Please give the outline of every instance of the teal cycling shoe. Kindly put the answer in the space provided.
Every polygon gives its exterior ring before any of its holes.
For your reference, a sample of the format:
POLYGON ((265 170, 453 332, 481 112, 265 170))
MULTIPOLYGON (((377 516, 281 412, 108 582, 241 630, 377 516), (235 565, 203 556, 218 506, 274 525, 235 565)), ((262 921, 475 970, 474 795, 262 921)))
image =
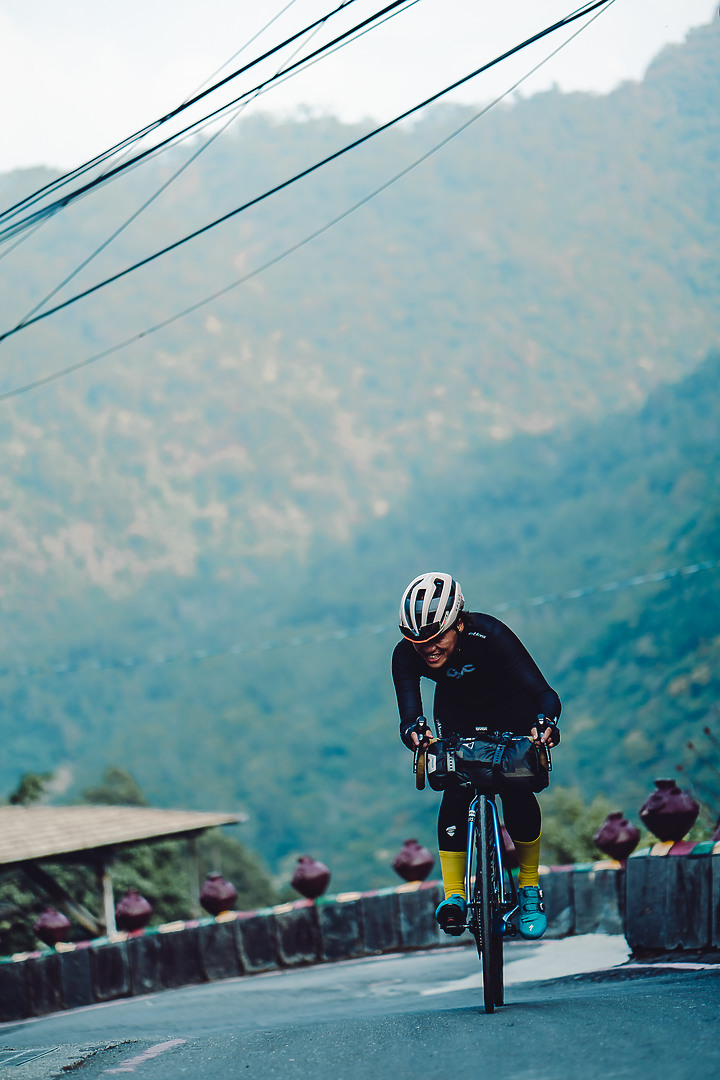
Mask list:
POLYGON ((545 914, 541 890, 534 886, 525 886, 518 889, 519 911, 519 917, 518 924, 520 935, 527 939, 538 939, 545 933, 547 926, 547 918, 545 914))
POLYGON ((454 936, 459 936, 464 932, 466 925, 466 914, 467 906, 465 898, 458 894, 453 894, 437 906, 435 917, 442 930, 447 934, 454 936))

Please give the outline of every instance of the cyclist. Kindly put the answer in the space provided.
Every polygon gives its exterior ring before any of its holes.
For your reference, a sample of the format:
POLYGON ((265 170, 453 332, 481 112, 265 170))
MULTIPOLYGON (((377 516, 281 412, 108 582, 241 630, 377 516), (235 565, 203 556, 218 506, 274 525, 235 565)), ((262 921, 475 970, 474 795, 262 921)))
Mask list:
MULTIPOLYGON (((411 749, 427 745, 428 735, 419 738, 416 725, 423 712, 420 683, 421 676, 435 682, 434 715, 438 736, 474 737, 478 724, 489 730, 529 735, 535 742, 556 746, 560 739, 557 723, 561 709, 560 701, 517 636, 500 620, 486 613, 464 612, 464 598, 459 584, 447 573, 426 573, 414 579, 403 593, 400 608, 400 628, 403 638, 395 647, 392 659, 392 674, 398 701, 401 740, 411 749), (548 725, 538 729, 540 715, 548 725)), ((501 796, 504 822, 516 848, 519 865, 519 930, 524 938, 541 938, 547 926, 539 883, 541 812, 533 792, 518 792, 501 796)), ((464 879, 468 808, 474 793, 469 787, 446 788, 438 815, 438 843, 445 898, 436 910, 436 919, 446 934, 461 935, 466 921, 466 900, 464 879)))

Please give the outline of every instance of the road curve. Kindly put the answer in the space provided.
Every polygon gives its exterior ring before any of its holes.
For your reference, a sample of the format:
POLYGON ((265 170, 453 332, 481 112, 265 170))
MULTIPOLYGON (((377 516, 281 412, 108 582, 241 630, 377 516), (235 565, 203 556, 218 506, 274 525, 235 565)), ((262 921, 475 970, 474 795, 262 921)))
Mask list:
POLYGON ((0 1026, 0 1077, 4 1080, 67 1080, 69 1070, 77 1080, 131 1076, 138 1080, 216 1080, 218 1076, 254 1080, 282 1078, 349 1080, 398 1080, 418 1074, 423 1080, 445 1080, 452 1076, 482 1076, 488 1069, 493 1080, 629 1080, 657 1072, 665 1080, 714 1080, 720 1073, 720 967, 616 967, 627 955, 621 939, 597 937, 538 943, 512 942, 507 949, 507 1005, 491 1016, 484 1015, 477 956, 472 948, 452 948, 339 963, 220 982, 111 1003, 0 1026))

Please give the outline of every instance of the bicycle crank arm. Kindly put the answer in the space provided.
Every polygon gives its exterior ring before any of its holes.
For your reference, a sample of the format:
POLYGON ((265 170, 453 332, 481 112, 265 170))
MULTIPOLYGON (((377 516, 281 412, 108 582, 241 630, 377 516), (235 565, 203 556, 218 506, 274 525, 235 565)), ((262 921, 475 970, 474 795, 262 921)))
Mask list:
POLYGON ((504 933, 510 936, 516 936, 519 932, 518 928, 515 924, 510 923, 510 919, 519 911, 519 905, 516 904, 512 909, 502 916, 502 920, 504 927, 504 933))

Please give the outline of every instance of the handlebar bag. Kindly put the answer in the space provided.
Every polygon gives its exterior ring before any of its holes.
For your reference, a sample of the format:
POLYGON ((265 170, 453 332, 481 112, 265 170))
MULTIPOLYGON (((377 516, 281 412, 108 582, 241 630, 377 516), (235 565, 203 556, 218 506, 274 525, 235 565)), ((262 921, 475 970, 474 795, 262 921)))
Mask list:
POLYGON ((549 782, 549 764, 546 750, 537 748, 528 737, 507 733, 501 735, 488 733, 469 739, 440 739, 428 748, 426 762, 426 777, 431 788, 439 791, 451 786, 470 787, 484 793, 500 793, 512 790, 526 790, 538 792, 547 787, 549 782))

